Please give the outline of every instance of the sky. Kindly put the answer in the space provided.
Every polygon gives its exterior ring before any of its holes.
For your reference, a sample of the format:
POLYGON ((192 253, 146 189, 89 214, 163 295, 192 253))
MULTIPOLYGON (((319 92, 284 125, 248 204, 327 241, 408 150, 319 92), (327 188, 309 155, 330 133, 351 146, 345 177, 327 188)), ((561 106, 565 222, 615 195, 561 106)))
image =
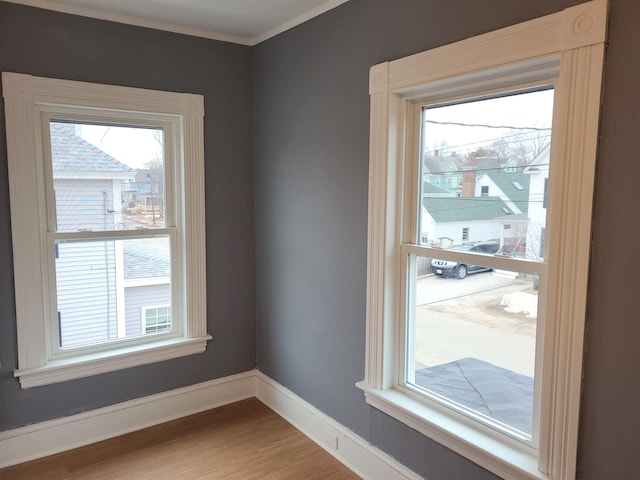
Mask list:
MULTIPOLYGON (((547 128, 551 126, 553 102, 553 90, 549 89, 504 97, 430 108, 426 108, 424 114, 424 150, 432 156, 437 149, 440 155, 449 155, 455 153, 465 155, 502 138, 508 141, 517 141, 525 135, 537 131, 522 129, 526 127, 547 128), (471 125, 510 126, 520 129, 452 125, 451 123, 471 125)), ((144 168, 149 161, 162 157, 161 132, 159 140, 152 129, 83 124, 79 132, 83 138, 130 167, 138 169, 144 168)), ((550 130, 538 132, 546 138, 550 138, 550 130)))
POLYGON ((162 130, 139 128, 82 124, 78 134, 83 138, 118 160, 132 168, 141 169, 150 161, 156 159, 162 159, 162 130))
MULTIPOLYGON (((536 131, 521 129, 525 127, 550 128, 551 124, 553 103, 553 90, 547 90, 445 106, 426 108, 424 112, 424 148, 431 156, 437 148, 442 156, 454 153, 467 154, 502 137, 510 141, 516 141, 525 134, 536 131), (446 122, 467 124, 517 127, 519 129, 507 128, 492 128, 477 126, 462 126, 446 124, 446 122), (441 148, 444 141, 449 148, 441 148)), ((540 135, 550 135, 550 131, 540 131, 540 135)))

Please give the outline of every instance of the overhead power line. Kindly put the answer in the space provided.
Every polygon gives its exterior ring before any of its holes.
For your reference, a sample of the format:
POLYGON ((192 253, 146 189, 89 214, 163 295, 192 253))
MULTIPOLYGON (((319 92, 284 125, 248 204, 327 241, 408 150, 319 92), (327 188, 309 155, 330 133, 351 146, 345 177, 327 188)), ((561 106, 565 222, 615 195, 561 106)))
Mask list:
POLYGON ((499 125, 477 124, 470 124, 455 122, 441 122, 430 120, 424 120, 425 123, 428 123, 442 125, 451 125, 469 127, 479 127, 501 129, 523 130, 540 131, 550 131, 552 128, 530 127, 526 127, 504 126, 499 125))

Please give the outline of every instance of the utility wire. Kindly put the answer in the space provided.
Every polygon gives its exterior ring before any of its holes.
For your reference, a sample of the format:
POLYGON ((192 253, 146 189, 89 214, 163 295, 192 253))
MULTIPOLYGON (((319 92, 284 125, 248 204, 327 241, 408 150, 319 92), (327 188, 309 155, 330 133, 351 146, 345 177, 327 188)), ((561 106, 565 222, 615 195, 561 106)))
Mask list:
MULTIPOLYGON (((426 152, 433 152, 438 149, 441 152, 449 151, 459 149, 463 149, 463 147, 469 147, 477 145, 491 147, 500 140, 518 136, 526 135, 529 132, 521 132, 515 134, 492 138, 464 144, 456 145, 445 145, 440 148, 434 148, 426 152)), ((507 141, 504 145, 519 144, 529 141, 537 140, 550 137, 552 133, 548 133, 531 139, 527 139, 507 141)), ((470 150, 468 148, 464 150, 470 150)))
POLYGON ((525 130, 538 131, 550 131, 551 127, 546 128, 544 127, 526 127, 504 126, 499 125, 477 124, 468 124, 456 122, 440 122, 432 120, 426 120, 425 118, 424 122, 427 123, 442 125, 450 125, 468 127, 479 127, 499 129, 525 130))

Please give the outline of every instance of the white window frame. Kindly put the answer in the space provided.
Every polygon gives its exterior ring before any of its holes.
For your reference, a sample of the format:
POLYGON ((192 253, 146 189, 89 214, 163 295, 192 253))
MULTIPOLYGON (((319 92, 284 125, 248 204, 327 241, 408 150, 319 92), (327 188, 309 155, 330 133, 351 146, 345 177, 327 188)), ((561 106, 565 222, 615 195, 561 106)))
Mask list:
POLYGON ((366 349, 365 379, 357 384, 364 392, 368 403, 503 478, 560 479, 575 478, 580 398, 582 357, 591 228, 591 217, 607 13, 607 0, 594 0, 557 13, 373 67, 370 73, 371 114, 366 349), (556 76, 552 149, 552 182, 549 193, 553 208, 546 223, 553 234, 547 246, 549 263, 543 317, 537 344, 537 360, 542 362, 540 406, 534 416, 538 425, 537 450, 489 433, 480 423, 461 420, 461 416, 410 396, 399 385, 403 369, 404 311, 406 304, 402 276, 406 269, 406 252, 402 253, 402 240, 407 237, 406 209, 412 207, 413 195, 404 188, 407 169, 415 166, 418 137, 413 113, 417 103, 434 98, 465 98, 485 85, 487 90, 517 85, 520 78, 531 82, 537 73, 540 80, 556 76))
MULTIPOLYGON (((204 212, 204 99, 201 95, 166 92, 55 79, 3 72, 2 77, 5 108, 13 249, 18 349, 18 368, 14 373, 23 388, 55 383, 203 352, 211 338, 206 329, 205 219, 204 212), (50 299, 55 297, 55 264, 50 243, 50 214, 47 210, 46 150, 49 140, 44 138, 49 129, 42 126, 53 116, 79 120, 104 118, 107 124, 120 118, 124 125, 137 121, 174 130, 176 142, 170 146, 173 163, 168 188, 173 190, 175 232, 172 238, 172 280, 174 287, 172 320, 181 324, 169 335, 156 335, 144 340, 119 341, 58 356, 51 346, 52 337, 50 299)), ((104 232, 104 237, 109 238, 110 232, 104 232)))

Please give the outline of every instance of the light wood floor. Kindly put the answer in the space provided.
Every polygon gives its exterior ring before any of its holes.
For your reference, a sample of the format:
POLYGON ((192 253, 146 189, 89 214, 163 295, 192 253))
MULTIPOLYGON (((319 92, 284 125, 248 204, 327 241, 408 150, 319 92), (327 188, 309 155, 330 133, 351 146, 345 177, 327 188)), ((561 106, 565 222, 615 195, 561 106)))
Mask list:
POLYGON ((251 399, 167 423, 53 456, 0 470, 0 480, 131 480, 260 479, 274 480, 279 479, 338 480, 359 478, 327 453, 258 400, 251 399))

